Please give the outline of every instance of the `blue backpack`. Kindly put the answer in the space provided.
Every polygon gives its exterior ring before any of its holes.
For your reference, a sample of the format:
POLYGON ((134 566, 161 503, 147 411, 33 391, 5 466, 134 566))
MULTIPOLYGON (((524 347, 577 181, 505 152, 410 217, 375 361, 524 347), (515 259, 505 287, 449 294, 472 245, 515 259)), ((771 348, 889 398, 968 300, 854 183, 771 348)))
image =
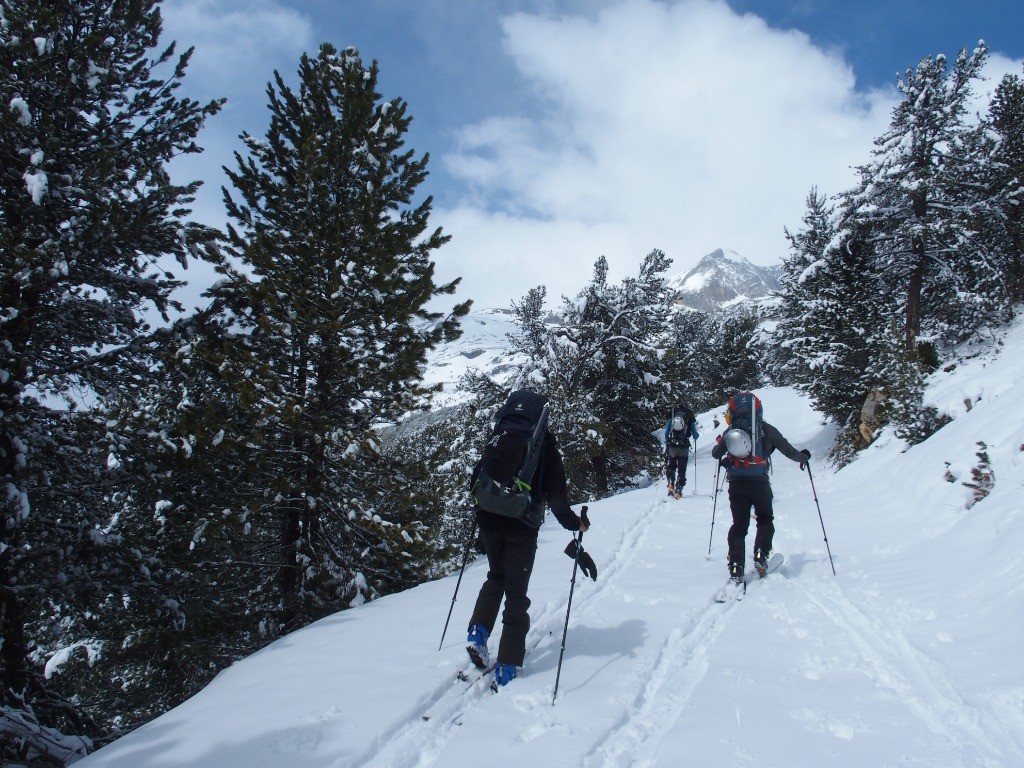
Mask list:
POLYGON ((752 392, 742 392, 731 396, 726 418, 730 428, 724 436, 728 452, 725 458, 725 465, 730 476, 749 477, 765 476, 769 468, 763 445, 763 429, 762 406, 760 400, 752 392))

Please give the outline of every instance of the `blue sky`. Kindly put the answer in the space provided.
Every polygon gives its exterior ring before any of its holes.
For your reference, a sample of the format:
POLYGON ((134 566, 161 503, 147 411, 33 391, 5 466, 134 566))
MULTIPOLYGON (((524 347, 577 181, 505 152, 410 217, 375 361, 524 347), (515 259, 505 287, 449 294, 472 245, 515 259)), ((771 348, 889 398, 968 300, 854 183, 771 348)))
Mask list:
MULTIPOLYGON (((896 77, 924 56, 955 53, 983 37, 991 50, 988 89, 1006 72, 1024 72, 1024 1, 988 1, 670 0, 165 0, 165 37, 197 48, 184 90, 196 98, 228 97, 229 103, 200 136, 206 154, 178 165, 177 172, 206 180, 196 216, 215 225, 224 221, 219 191, 240 131, 263 135, 267 119, 265 88, 275 69, 292 79, 302 51, 315 52, 321 42, 357 47, 365 60, 379 61, 381 95, 406 99, 414 121, 406 146, 431 155, 430 176, 420 190, 435 197, 433 222, 454 237, 437 255, 439 278, 464 277, 459 298, 474 298, 478 307, 506 306, 535 285, 547 284, 550 296, 573 295, 588 281, 596 257, 607 255, 614 280, 633 273, 652 247, 666 251, 680 273, 716 247, 730 248, 758 264, 776 264, 787 252, 782 227, 798 228, 810 187, 831 195, 853 184, 853 167, 866 161, 897 100, 896 77)), ((193 272, 194 290, 204 284, 202 269, 193 272)))

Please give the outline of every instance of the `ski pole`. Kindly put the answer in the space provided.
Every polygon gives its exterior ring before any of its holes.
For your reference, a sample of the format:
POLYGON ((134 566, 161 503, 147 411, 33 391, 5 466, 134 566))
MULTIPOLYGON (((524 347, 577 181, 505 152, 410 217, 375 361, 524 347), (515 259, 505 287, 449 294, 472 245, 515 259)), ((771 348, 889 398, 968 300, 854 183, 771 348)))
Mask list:
POLYGON ((694 486, 694 490, 693 488, 694 495, 697 495, 697 475, 698 477, 697 468, 697 440, 698 439, 694 438, 693 443, 693 464, 694 486))
POLYGON ((459 575, 444 628, 439 646, 439 651, 443 647, 443 643, 451 617, 459 588, 469 557, 471 547, 474 540, 477 526, 475 513, 473 517, 473 522, 470 534, 466 541, 464 552, 463 560, 459 575))
MULTIPOLYGON (((571 606, 577 571, 579 563, 579 554, 582 542, 583 534, 583 530, 581 529, 576 540, 576 553, 574 559, 574 564, 572 573, 570 591, 561 645, 554 689, 552 700, 552 706, 554 706, 557 695, 561 669, 565 648, 571 606)), ((590 523, 587 514, 588 506, 583 506, 581 512, 581 518, 585 526, 589 529, 590 523)))
POLYGON ((812 492, 819 516, 823 533, 824 540, 828 554, 833 573, 834 576, 836 573, 823 521, 821 510, 813 480, 813 476, 811 472, 810 463, 809 461, 805 464, 812 488, 812 492))
POLYGON ((709 542, 708 557, 710 557, 713 537, 713 531, 715 519, 715 513, 717 501, 719 479, 721 468, 720 462, 716 471, 715 480, 715 489, 713 497, 713 509, 711 525, 711 533, 709 537, 709 542))

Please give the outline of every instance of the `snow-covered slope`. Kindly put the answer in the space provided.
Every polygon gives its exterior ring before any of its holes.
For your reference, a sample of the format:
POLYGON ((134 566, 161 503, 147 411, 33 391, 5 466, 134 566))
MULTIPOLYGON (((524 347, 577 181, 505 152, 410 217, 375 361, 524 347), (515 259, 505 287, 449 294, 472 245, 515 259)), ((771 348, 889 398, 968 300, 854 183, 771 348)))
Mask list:
POLYGON ((511 310, 495 309, 472 311, 461 323, 463 334, 453 342, 440 345, 428 355, 428 360, 423 381, 424 385, 442 384, 444 390, 433 400, 439 408, 459 401, 456 386, 463 375, 473 368, 497 380, 503 380, 518 362, 509 352, 508 334, 518 332, 511 310))
MULTIPOLYGON (((862 768, 866 766, 1009 768, 1024 765, 1024 667, 1019 660, 1024 617, 1024 517, 1020 501, 1024 477, 1024 413, 1014 386, 1024 379, 1024 325, 1018 323, 1006 336, 1002 354, 977 356, 936 379, 928 397, 958 417, 928 440, 910 449, 887 433, 852 465, 836 474, 816 460, 813 479, 782 456, 775 461, 776 548, 788 556, 780 572, 752 585, 744 601, 718 604, 712 598, 724 581, 728 506, 724 491, 713 501, 712 413, 701 414, 696 464, 683 500, 667 500, 662 483, 589 505, 593 528, 583 539, 599 568, 596 583, 580 576, 575 584, 556 704, 552 699, 570 588, 571 561, 561 552, 571 536, 550 519, 543 528, 531 590, 533 619, 523 675, 497 694, 452 680, 465 663, 464 628, 487 565, 481 558, 466 569, 444 646, 437 648, 456 583, 456 575, 323 619, 229 668, 192 700, 78 763, 83 768, 307 768, 448 766, 722 766, 862 768), (995 479, 991 493, 972 506, 971 469, 978 467, 981 441, 995 479)), ((765 416, 798 446, 823 456, 833 438, 804 399, 788 389, 764 389, 765 416)))

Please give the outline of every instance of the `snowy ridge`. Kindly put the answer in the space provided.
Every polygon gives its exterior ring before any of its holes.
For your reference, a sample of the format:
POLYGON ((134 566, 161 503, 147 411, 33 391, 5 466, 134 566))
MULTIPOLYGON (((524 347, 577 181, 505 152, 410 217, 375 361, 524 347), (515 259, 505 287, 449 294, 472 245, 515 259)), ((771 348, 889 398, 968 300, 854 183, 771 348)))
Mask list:
POLYGON ((779 289, 780 267, 758 267, 736 252, 719 249, 702 258, 695 267, 684 274, 670 278, 669 285, 679 292, 680 303, 687 308, 705 311, 715 311, 745 300, 760 299, 779 289))
MULTIPOLYGON (((1019 500, 1024 478, 1020 408, 1013 386, 1024 378, 1024 322, 1004 334, 1002 352, 981 351, 935 379, 928 395, 957 418, 928 440, 909 449, 889 432, 840 473, 815 460, 812 465, 821 519, 808 475, 782 456, 775 460, 776 547, 788 557, 780 571, 752 585, 744 601, 716 604, 713 597, 724 581, 728 504, 723 492, 717 499, 711 557, 707 557, 713 500, 705 495, 666 499, 663 482, 589 505, 593 527, 583 538, 599 569, 597 582, 577 576, 556 706, 551 705, 573 564, 561 551, 571 536, 550 518, 542 529, 531 588, 532 622, 522 676, 494 696, 485 681, 453 684, 457 670, 467 667, 464 628, 487 565, 481 557, 467 567, 443 649, 437 648, 457 574, 325 619, 232 666, 187 703, 80 762, 81 768, 183 768, 322 767, 505 766, 827 766, 842 768, 883 765, 1006 768, 1024 765, 1024 669, 1018 662, 1024 611, 1024 517, 1019 500), (965 484, 979 466, 995 475, 991 492, 979 501, 965 484), (987 469, 978 457, 979 440, 986 444, 987 469), (838 575, 832 574, 822 520, 838 575)), ((759 389, 767 419, 817 459, 826 453, 833 436, 801 396, 786 388, 759 389)), ((714 482, 712 413, 704 413, 687 491, 710 494, 714 482)))
POLYGON ((471 312, 461 323, 462 335, 453 342, 442 344, 429 353, 423 381, 424 385, 442 384, 444 390, 433 399, 437 406, 451 405, 460 401, 456 386, 461 378, 470 370, 475 369, 498 381, 502 381, 513 372, 518 360, 509 354, 508 334, 516 334, 518 330, 511 311, 500 309, 486 309, 471 312))

